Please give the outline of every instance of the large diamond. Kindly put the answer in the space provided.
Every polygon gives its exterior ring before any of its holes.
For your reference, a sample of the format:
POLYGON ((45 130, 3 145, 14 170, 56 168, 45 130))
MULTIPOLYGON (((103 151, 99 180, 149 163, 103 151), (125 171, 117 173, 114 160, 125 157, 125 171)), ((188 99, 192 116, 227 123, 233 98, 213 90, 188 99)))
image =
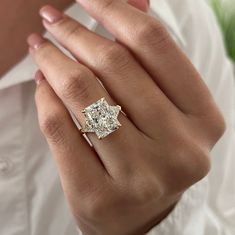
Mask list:
POLYGON ((101 139, 105 137, 118 129, 121 125, 117 118, 118 118, 119 112, 121 111, 121 107, 117 105, 118 106, 110 106, 105 99, 106 98, 101 98, 101 99, 84 109, 83 112, 86 119, 85 123, 85 127, 82 130, 82 132, 95 132, 98 138, 101 139))

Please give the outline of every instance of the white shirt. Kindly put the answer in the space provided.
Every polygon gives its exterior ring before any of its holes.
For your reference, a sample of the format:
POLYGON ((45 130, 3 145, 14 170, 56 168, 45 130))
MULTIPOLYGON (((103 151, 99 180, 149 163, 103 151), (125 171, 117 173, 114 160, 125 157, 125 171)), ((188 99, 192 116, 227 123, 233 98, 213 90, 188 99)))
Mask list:
MULTIPOLYGON (((227 124, 227 130, 225 134, 212 151, 211 156, 213 163, 212 170, 206 178, 189 189, 184 195, 181 200, 167 218, 149 232, 149 235, 235 235, 235 169, 235 133, 234 129, 235 113, 234 97, 235 91, 232 66, 225 54, 221 36, 212 13, 204 0, 154 0, 152 4, 151 14, 159 18, 166 26, 179 45, 189 57, 200 73, 208 86, 225 117, 227 124)), ((29 55, 4 76, 0 83, 0 105, 1 109, 0 116, 0 235, 71 235, 80 234, 68 209, 61 187, 58 175, 47 144, 39 130, 34 100, 35 83, 32 81, 35 69, 31 59, 29 55)), ((77 6, 72 6, 67 13, 97 32, 110 37, 104 30, 81 9, 77 6)))

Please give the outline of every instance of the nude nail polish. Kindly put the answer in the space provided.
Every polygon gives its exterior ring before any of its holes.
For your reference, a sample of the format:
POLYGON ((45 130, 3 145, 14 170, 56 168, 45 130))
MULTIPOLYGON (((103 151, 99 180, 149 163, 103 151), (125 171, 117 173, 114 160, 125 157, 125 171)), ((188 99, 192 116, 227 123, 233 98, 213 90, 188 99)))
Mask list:
POLYGON ((47 6, 42 7, 39 12, 41 17, 47 22, 51 24, 55 23, 62 19, 63 18, 63 14, 60 11, 53 7, 49 5, 45 5, 47 6))
POLYGON ((29 44, 30 48, 34 49, 38 49, 46 40, 41 36, 35 33, 33 34, 31 34, 27 39, 27 43, 29 44))
POLYGON ((35 82, 37 85, 41 85, 39 84, 44 80, 45 80, 44 76, 40 70, 38 70, 35 75, 35 82))

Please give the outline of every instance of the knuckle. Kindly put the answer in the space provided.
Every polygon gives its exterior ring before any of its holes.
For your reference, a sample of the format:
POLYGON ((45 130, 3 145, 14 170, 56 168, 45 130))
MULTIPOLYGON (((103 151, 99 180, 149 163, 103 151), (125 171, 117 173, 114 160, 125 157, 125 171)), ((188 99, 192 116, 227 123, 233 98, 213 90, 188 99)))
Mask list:
POLYGON ((215 141, 213 142, 217 142, 223 135, 226 130, 226 123, 224 118, 222 114, 218 111, 217 110, 217 114, 213 115, 212 120, 209 121, 209 123, 208 127, 209 127, 212 138, 215 141))
POLYGON ((172 194, 185 191, 185 190, 199 181, 205 177, 209 173, 211 166, 211 162, 209 153, 208 149, 203 147, 193 139, 184 136, 179 137, 178 135, 178 140, 164 154, 168 156, 167 159, 169 160, 166 162, 168 170, 162 179, 164 183, 164 190, 166 194, 172 194), (172 182, 176 182, 173 185, 172 182))
MULTIPOLYGON (((226 122, 222 114, 218 108, 217 108, 214 104, 212 108, 208 108, 206 112, 201 116, 199 120, 199 124, 201 132, 203 138, 201 139, 206 139, 208 145, 210 149, 212 149, 216 143, 223 135, 226 130, 226 122)), ((197 121, 198 123, 198 119, 196 119, 197 121)))
POLYGON ((84 28, 84 26, 80 24, 75 21, 71 20, 69 17, 65 17, 64 20, 63 20, 59 22, 60 26, 61 27, 65 29, 63 32, 64 32, 64 33, 63 37, 67 39, 68 41, 71 38, 73 38, 77 36, 78 34, 79 36, 81 32, 84 28))
POLYGON ((43 134, 54 143, 58 143, 62 141, 63 141, 64 131, 64 121, 63 114, 60 110, 56 110, 58 111, 52 110, 54 111, 49 114, 42 115, 39 121, 40 128, 43 134))
POLYGON ((36 55, 37 59, 38 59, 43 62, 46 62, 51 60, 53 55, 54 55, 53 50, 55 49, 51 46, 53 45, 48 41, 44 42, 36 51, 36 55))
POLYGON ((158 176, 155 171, 150 170, 149 165, 147 164, 142 164, 141 171, 140 170, 140 169, 132 171, 132 173, 127 175, 128 174, 124 174, 124 177, 120 179, 119 178, 120 182, 118 182, 119 190, 120 194, 123 195, 122 201, 130 201, 135 204, 138 205, 143 205, 150 202, 154 203, 162 197, 164 193, 164 186, 162 181, 158 176))
POLYGON ((72 100, 76 99, 77 100, 85 100, 89 97, 90 93, 90 89, 89 78, 90 74, 84 69, 77 69, 73 71, 71 71, 68 75, 67 74, 65 79, 63 79, 63 83, 60 85, 62 86, 61 89, 62 95, 65 99, 72 100))
POLYGON ((157 201, 163 194, 163 188, 160 183, 159 180, 156 179, 156 176, 151 175, 147 173, 146 173, 144 177, 141 177, 141 179, 138 179, 138 181, 136 185, 134 185, 135 190, 135 194, 134 194, 137 201, 137 204, 144 204, 147 202, 151 202, 153 203, 157 201))
POLYGON ((209 172, 211 167, 211 162, 209 153, 207 153, 200 148, 199 147, 195 150, 191 151, 191 159, 192 165, 194 165, 192 173, 191 172, 192 176, 193 182, 197 182, 204 178, 209 172))
POLYGON ((182 178, 185 179, 184 183, 189 184, 186 186, 190 186, 204 178, 209 172, 210 171, 211 163, 209 153, 208 153, 195 143, 191 142, 183 146, 181 146, 181 154, 177 155, 178 162, 180 170, 182 174, 182 178))
POLYGON ((105 47, 100 47, 100 49, 98 51, 99 66, 103 68, 101 69, 107 70, 111 70, 115 67, 119 69, 121 69, 126 68, 129 63, 129 60, 130 56, 128 50, 123 47, 116 44, 113 44, 109 46, 104 48, 105 47))
MULTIPOLYGON (((81 210, 81 216, 85 219, 89 221, 90 220, 94 219, 101 218, 105 217, 105 213, 107 212, 106 200, 102 200, 98 197, 93 197, 91 201, 91 198, 89 201, 88 199, 83 203, 83 207, 81 210)), ((110 207, 109 209, 111 209, 110 207)))
POLYGON ((225 133, 227 126, 226 128, 226 123, 224 117, 221 115, 217 120, 217 122, 215 124, 216 133, 215 135, 217 139, 220 139, 223 135, 225 133))
POLYGON ((136 43, 140 46, 143 46, 143 48, 147 46, 153 46, 158 49, 158 51, 164 50, 167 46, 169 41, 169 36, 166 30, 163 25, 155 20, 151 19, 149 19, 149 20, 139 27, 138 26, 135 39, 136 43))

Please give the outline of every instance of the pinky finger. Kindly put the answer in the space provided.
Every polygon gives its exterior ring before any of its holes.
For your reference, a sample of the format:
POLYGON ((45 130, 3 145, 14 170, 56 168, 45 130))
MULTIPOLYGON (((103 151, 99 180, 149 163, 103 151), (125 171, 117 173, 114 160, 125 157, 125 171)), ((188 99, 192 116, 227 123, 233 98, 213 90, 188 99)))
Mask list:
POLYGON ((57 96, 46 80, 41 72, 37 72, 35 79, 37 86, 35 97, 38 114, 39 124, 42 131, 46 138, 52 153, 55 159, 65 193, 73 209, 75 204, 77 205, 77 200, 83 196, 88 194, 98 188, 97 185, 104 185, 105 175, 105 170, 97 155, 79 131, 72 119, 68 111, 62 102, 57 96))

